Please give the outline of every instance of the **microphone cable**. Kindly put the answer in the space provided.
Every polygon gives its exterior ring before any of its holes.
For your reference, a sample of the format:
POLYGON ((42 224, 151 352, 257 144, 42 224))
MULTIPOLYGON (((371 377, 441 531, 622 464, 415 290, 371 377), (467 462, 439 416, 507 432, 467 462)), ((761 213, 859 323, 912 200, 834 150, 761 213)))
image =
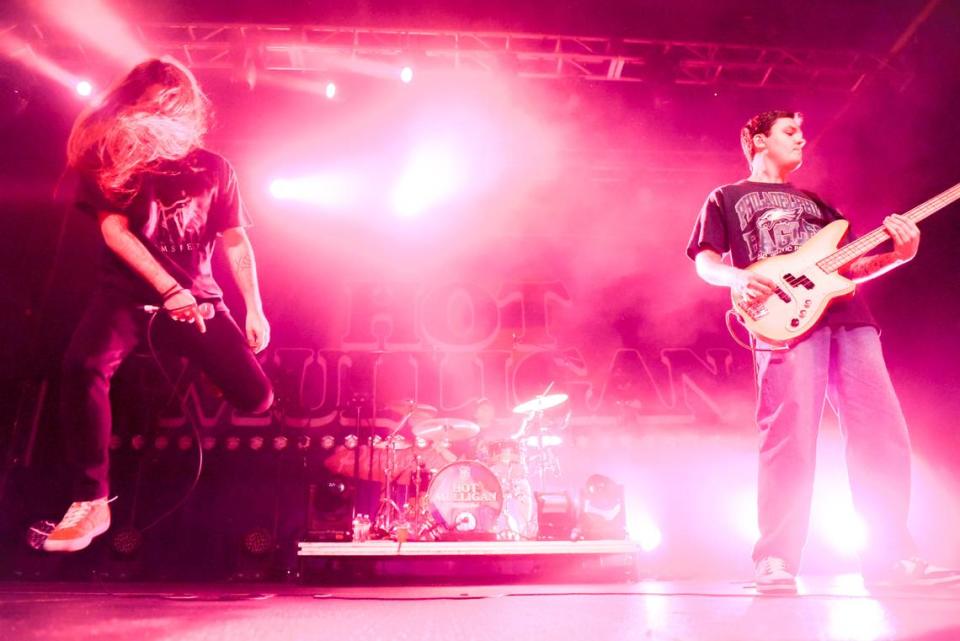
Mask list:
MULTIPOLYGON (((153 331, 155 323, 164 308, 156 306, 146 305, 141 308, 151 315, 147 323, 146 335, 148 348, 163 377, 171 388, 171 395, 168 399, 167 403, 175 396, 179 402, 181 410, 187 418, 193 433, 197 458, 196 469, 190 484, 179 500, 144 527, 139 530, 142 534, 149 530, 181 508, 193 493, 198 485, 202 471, 204 461, 200 430, 196 418, 188 409, 186 396, 179 389, 179 384, 186 370, 180 374, 176 381, 169 375, 160 358, 153 341, 153 331)), ((213 318, 213 313, 206 317, 207 306, 212 313, 214 307, 209 303, 203 303, 199 307, 205 319, 213 318)))

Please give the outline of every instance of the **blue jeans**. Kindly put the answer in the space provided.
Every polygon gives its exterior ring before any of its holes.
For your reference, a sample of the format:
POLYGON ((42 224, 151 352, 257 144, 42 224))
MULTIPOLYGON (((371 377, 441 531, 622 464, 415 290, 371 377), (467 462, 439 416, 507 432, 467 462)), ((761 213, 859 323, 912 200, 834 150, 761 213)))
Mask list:
POLYGON ((868 527, 868 546, 862 558, 864 572, 881 569, 894 560, 911 556, 914 546, 907 529, 911 475, 911 446, 904 417, 885 364, 877 330, 870 326, 844 327, 821 326, 787 352, 756 352, 758 390, 757 421, 761 434, 759 465, 758 507, 760 536, 752 554, 755 561, 771 555, 784 559, 791 570, 797 572, 808 529, 814 478, 817 435, 826 398, 836 410, 844 439, 846 463, 854 506, 868 527))

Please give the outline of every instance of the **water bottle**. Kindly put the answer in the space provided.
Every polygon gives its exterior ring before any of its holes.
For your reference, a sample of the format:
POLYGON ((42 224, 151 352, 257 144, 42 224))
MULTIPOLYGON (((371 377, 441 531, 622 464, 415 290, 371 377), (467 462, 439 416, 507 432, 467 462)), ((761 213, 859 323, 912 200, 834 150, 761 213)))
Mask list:
POLYGON ((361 542, 362 531, 361 524, 361 515, 357 514, 354 518, 352 522, 352 541, 356 543, 361 542))

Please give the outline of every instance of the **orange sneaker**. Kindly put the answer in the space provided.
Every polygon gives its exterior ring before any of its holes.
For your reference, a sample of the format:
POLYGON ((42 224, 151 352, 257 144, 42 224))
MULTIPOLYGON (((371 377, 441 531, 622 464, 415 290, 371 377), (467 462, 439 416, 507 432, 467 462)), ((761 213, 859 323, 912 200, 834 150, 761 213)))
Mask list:
POLYGON ((63 518, 43 543, 43 549, 50 552, 71 552, 81 550, 89 546, 93 538, 107 531, 110 526, 110 511, 107 498, 90 501, 73 502, 63 518))

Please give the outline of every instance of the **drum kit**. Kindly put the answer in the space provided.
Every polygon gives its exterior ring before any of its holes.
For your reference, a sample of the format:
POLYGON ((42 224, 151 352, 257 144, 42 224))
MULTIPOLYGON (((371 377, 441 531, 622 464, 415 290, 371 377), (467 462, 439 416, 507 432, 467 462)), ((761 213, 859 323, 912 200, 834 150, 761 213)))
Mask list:
POLYGON ((537 515, 532 479, 537 481, 539 489, 544 489, 547 475, 560 473, 556 449, 563 439, 559 433, 569 422, 569 412, 559 421, 545 417, 545 412, 566 403, 568 396, 562 393, 543 394, 512 408, 513 415, 521 417, 519 428, 507 438, 484 440, 480 424, 463 418, 439 417, 436 407, 411 401, 389 403, 388 408, 403 417, 388 435, 372 437, 371 447, 380 452, 384 483, 372 529, 375 536, 405 540, 529 540, 537 537, 537 515), (475 444, 473 457, 458 457, 450 450, 453 444, 462 449, 462 444, 475 444))

